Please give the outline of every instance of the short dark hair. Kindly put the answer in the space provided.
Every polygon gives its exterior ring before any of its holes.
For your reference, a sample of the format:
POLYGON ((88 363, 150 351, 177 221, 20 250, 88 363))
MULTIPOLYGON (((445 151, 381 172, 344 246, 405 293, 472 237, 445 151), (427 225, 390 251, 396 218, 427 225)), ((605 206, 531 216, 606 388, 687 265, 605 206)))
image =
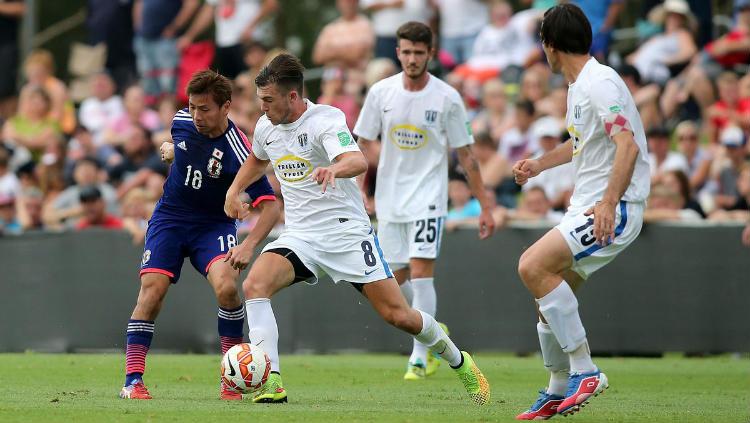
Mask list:
POLYGON ((283 88, 288 92, 295 90, 302 96, 304 85, 304 67, 299 59, 293 55, 288 53, 282 53, 271 60, 259 73, 255 79, 256 86, 262 88, 272 84, 276 85, 283 88))
POLYGON ((516 110, 520 110, 523 111, 530 116, 534 116, 536 112, 535 108, 534 103, 528 100, 524 99, 521 100, 516 103, 516 110))
POLYGON ((431 29, 426 25, 420 22, 410 21, 400 26, 396 32, 397 42, 403 39, 416 43, 420 42, 426 44, 428 48, 432 49, 433 35, 431 29))
POLYGON ((210 94, 217 105, 221 106, 232 99, 232 85, 228 78, 212 70, 205 70, 194 73, 187 86, 186 91, 187 96, 196 95, 210 94))
POLYGON ((544 14, 540 31, 540 37, 543 44, 553 48, 561 52, 573 54, 586 54, 590 52, 592 41, 592 31, 590 23, 581 9, 576 5, 569 3, 564 3, 555 6, 547 10, 544 14))

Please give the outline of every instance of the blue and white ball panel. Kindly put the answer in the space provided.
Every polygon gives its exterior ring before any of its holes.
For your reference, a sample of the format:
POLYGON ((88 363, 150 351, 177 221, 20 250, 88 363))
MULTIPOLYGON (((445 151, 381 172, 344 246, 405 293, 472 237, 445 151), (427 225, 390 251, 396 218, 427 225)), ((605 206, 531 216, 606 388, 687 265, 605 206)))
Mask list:
POLYGON ((645 202, 629 202, 621 201, 616 208, 615 225, 615 237, 611 243, 603 247, 597 244, 593 234, 594 229, 593 222, 593 216, 585 216, 584 212, 588 209, 568 210, 562 221, 555 228, 561 232, 573 255, 573 264, 570 268, 586 280, 593 273, 610 262, 636 239, 642 227, 645 202))
POLYGON ((383 257, 383 253, 377 236, 372 228, 359 222, 348 221, 341 224, 340 230, 335 232, 301 231, 286 231, 276 240, 266 245, 262 251, 277 248, 287 248, 293 251, 310 271, 314 273, 315 277, 305 282, 315 284, 319 278, 326 274, 330 276, 336 283, 343 281, 355 283, 369 283, 393 277, 390 267, 383 257))

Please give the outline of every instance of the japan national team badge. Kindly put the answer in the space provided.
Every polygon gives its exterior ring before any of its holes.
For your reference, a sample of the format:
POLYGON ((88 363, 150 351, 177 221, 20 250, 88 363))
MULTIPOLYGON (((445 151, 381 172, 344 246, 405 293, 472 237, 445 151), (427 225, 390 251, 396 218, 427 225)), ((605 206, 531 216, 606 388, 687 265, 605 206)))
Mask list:
MULTIPOLYGON (((214 157, 211 157, 208 162, 207 170, 210 177, 217 178, 220 176, 220 171, 221 173, 222 166, 221 162, 214 157)), ((217 151, 219 150, 214 150, 217 151)))

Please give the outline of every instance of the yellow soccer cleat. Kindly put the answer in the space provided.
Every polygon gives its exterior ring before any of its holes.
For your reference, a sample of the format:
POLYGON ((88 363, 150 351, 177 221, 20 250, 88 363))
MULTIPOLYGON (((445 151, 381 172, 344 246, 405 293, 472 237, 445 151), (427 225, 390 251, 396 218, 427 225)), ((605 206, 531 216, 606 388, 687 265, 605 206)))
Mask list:
POLYGON ((416 363, 408 363, 406 372, 404 376, 404 380, 421 380, 425 379, 426 375, 426 371, 425 366, 419 359, 416 363))
POLYGON ((488 403, 491 395, 489 383, 477 366, 470 355, 466 351, 461 351, 463 358, 463 363, 459 368, 454 369, 474 403, 478 405, 484 405, 488 403))
POLYGON ((255 403, 287 403, 287 394, 282 385, 282 380, 280 374, 276 373, 271 373, 266 382, 251 400, 255 403))

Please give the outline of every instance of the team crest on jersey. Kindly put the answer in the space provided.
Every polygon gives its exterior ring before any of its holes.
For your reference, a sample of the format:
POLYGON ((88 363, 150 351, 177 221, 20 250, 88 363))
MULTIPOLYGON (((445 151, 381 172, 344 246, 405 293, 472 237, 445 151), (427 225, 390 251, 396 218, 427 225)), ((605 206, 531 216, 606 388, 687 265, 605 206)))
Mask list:
MULTIPOLYGON (((221 162, 214 157, 211 157, 208 162, 207 170, 210 177, 217 178, 219 177, 223 166, 222 166, 221 162)), ((219 150, 214 150, 217 151, 219 150)))
POLYGON ((425 120, 427 124, 433 124, 437 121, 438 111, 432 110, 426 110, 425 113, 425 120))
POLYGON ((212 156, 218 160, 221 160, 223 156, 224 153, 220 150, 216 148, 214 148, 212 155, 212 156))
POLYGON ((304 149, 308 144, 308 135, 307 133, 303 133, 303 134, 298 135, 297 139, 298 141, 299 147, 304 149))
POLYGON ((578 120, 581 118, 582 113, 582 109, 580 105, 575 105, 574 108, 574 117, 577 121, 578 120))

